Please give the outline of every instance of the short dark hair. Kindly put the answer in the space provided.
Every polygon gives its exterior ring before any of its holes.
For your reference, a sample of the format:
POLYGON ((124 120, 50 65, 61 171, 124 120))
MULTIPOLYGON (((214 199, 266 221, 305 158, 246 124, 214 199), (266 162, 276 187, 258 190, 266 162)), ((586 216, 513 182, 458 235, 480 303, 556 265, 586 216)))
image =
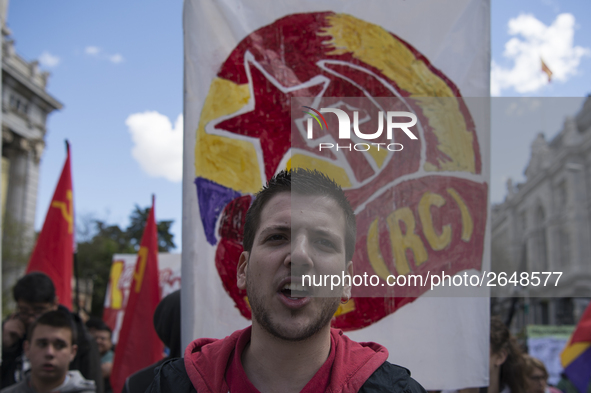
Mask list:
POLYGON ((58 310, 53 310, 55 311, 50 311, 43 314, 32 323, 28 331, 27 340, 32 340, 33 335, 35 328, 39 325, 44 325, 53 327, 58 328, 66 328, 71 331, 71 344, 76 344, 77 340, 77 331, 75 327, 71 316, 64 311, 58 310))
POLYGON ((13 289, 13 296, 15 301, 22 300, 31 303, 44 303, 53 302, 56 296, 54 284, 51 279, 46 274, 39 272, 32 272, 18 280, 13 289))
POLYGON ((96 317, 92 317, 86 322, 85 326, 86 324, 87 329, 94 329, 98 331, 108 331, 111 337, 112 335, 112 331, 111 329, 103 320, 96 317))
POLYGON ((243 247, 245 251, 251 252, 254 242, 255 234, 259 227, 262 210, 271 198, 283 192, 293 192, 300 195, 327 196, 333 199, 342 209, 346 223, 345 234, 345 249, 346 261, 351 261, 354 252, 356 237, 356 221, 354 212, 341 187, 333 180, 324 174, 316 170, 310 170, 302 168, 295 168, 288 171, 282 171, 269 180, 267 184, 256 194, 255 198, 246 215, 244 227, 243 247))

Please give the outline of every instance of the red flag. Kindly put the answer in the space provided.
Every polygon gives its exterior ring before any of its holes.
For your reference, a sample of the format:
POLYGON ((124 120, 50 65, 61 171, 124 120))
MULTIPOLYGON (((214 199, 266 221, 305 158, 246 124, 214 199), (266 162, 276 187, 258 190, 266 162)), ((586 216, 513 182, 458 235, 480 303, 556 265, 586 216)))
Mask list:
POLYGON ((74 217, 72 183, 70 159, 70 148, 66 140, 67 157, 42 228, 27 267, 26 273, 37 271, 47 274, 54 283, 59 302, 68 308, 72 307, 71 283, 73 262, 74 240, 74 217))
POLYGON ((158 242, 153 200, 141 242, 123 322, 116 351, 110 380, 114 392, 121 392, 127 377, 136 372, 162 359, 163 355, 163 345, 155 330, 153 320, 154 312, 160 300, 158 260, 158 242))
POLYGON ((548 82, 551 82, 551 78, 553 73, 552 72, 543 60, 542 58, 541 61, 541 70, 546 73, 548 78, 548 82))

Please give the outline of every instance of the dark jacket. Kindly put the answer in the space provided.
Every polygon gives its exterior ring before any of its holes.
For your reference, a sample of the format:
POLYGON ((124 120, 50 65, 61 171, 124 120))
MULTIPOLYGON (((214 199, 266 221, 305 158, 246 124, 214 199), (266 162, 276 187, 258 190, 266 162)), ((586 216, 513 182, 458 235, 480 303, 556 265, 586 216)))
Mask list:
MULTIPOLYGON (((407 369, 392 364, 386 361, 388 354, 386 348, 374 343, 357 343, 344 336, 340 330, 332 329, 331 334, 335 344, 335 359, 333 364, 328 388, 331 392, 348 393, 358 392, 369 393, 382 392, 425 393, 424 389, 411 377, 407 369)), ((225 370, 239 338, 243 333, 250 333, 250 328, 236 332, 222 340, 200 339, 191 343, 185 352, 185 359, 167 360, 156 372, 155 378, 146 393, 163 393, 167 392, 184 393, 216 393, 228 390, 225 380, 225 370)))
MULTIPOLYGON (((69 366, 69 370, 78 370, 84 378, 95 381, 96 393, 104 393, 104 386, 101 369, 100 360, 97 344, 93 337, 89 334, 80 317, 76 314, 72 313, 66 308, 60 305, 59 310, 68 314, 76 328, 78 337, 77 341, 78 349, 76 356, 69 366)), ((6 352, 3 348, 2 377, 1 386, 4 388, 22 380, 24 376, 22 372, 23 349, 21 343, 18 347, 9 349, 6 352)))
POLYGON ((121 393, 144 393, 150 385, 154 379, 155 370, 170 358, 166 358, 145 368, 141 370, 136 372, 126 379, 124 386, 121 393))
MULTIPOLYGON (((410 371, 405 368, 394 365, 386 361, 369 377, 358 391, 360 393, 394 392, 407 393, 426 393, 422 386, 410 377, 410 371)), ((185 367, 184 359, 170 359, 163 363, 161 367, 155 371, 155 378, 146 393, 165 393, 169 392, 182 393, 198 393, 187 374, 185 367)))
POLYGON ((22 368, 22 359, 24 338, 23 338, 10 347, 2 347, 2 358, 0 382, 0 388, 4 388, 12 385, 17 382, 15 378, 15 374, 20 374, 19 370, 22 368))

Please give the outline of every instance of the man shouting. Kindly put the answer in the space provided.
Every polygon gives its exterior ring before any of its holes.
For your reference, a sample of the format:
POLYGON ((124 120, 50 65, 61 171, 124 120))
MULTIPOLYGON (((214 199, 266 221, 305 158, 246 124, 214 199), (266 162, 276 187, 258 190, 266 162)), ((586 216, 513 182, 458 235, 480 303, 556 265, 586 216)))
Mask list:
POLYGON ((387 363, 388 351, 379 344, 353 342, 339 330, 331 329, 330 322, 341 301, 347 302, 352 292, 348 282, 337 288, 318 288, 302 281, 302 275, 353 275, 352 260, 356 236, 355 216, 341 188, 333 181, 317 171, 295 169, 278 173, 257 195, 247 213, 244 228, 243 252, 238 262, 237 282, 240 289, 246 289, 252 313, 252 325, 223 339, 197 339, 188 346, 183 359, 169 361, 160 368, 148 392, 283 392, 388 392, 425 393, 424 389, 411 378, 409 370, 387 363))

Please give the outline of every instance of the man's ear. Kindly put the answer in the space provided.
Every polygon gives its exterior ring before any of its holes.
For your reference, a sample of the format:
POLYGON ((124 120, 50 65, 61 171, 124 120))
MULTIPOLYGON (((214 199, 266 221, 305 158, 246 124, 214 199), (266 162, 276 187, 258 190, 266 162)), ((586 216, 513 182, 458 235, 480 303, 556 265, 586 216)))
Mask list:
POLYGON ((497 354, 493 354, 492 358, 495 366, 500 367, 506 360, 508 356, 508 350, 504 348, 503 348, 496 353, 497 354))
POLYGON ((59 297, 56 295, 53 302, 51 303, 53 303, 51 307, 51 311, 54 311, 58 309, 59 303, 59 297))
POLYGON ((352 261, 347 262, 346 270, 346 274, 350 277, 351 283, 347 282, 346 283, 343 287, 343 297, 345 297, 348 301, 351 297, 352 291, 353 270, 353 265, 352 261))
POLYGON ((237 285, 239 289, 246 290, 246 279, 248 263, 249 256, 249 252, 243 251, 240 256, 237 268, 237 285))
POLYGON ((78 347, 76 344, 73 344, 71 350, 70 359, 70 361, 71 363, 74 359, 77 353, 78 347))

